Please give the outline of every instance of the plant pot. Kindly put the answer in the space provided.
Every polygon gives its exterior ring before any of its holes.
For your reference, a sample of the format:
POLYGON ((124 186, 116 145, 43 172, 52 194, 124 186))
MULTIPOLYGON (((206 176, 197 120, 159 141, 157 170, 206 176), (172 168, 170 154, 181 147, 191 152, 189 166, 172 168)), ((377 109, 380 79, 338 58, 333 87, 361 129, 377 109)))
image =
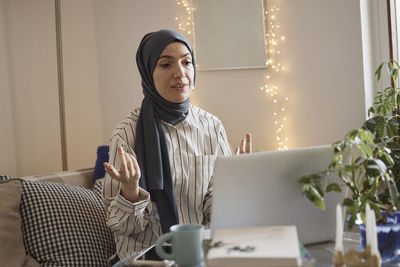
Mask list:
MULTIPOLYGON (((387 224, 383 225, 377 225, 376 228, 377 232, 378 248, 381 255, 381 259, 382 263, 393 262, 400 262, 400 212, 396 212, 396 213, 392 215, 390 213, 387 217, 387 224)), ((360 229, 360 241, 361 251, 365 250, 366 244, 366 235, 365 226, 360 219, 356 221, 356 225, 358 225, 360 229)))

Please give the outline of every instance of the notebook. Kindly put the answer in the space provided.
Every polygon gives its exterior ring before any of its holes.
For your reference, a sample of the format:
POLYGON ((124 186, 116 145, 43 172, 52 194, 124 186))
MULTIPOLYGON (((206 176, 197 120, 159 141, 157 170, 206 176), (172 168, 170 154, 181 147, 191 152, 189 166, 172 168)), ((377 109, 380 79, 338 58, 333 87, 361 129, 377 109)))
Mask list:
POLYGON ((214 171, 214 190, 211 223, 211 236, 216 229, 284 225, 296 225, 300 242, 308 244, 331 240, 335 239, 336 204, 342 202, 347 190, 339 194, 334 192, 326 195, 326 210, 321 210, 302 195, 301 186, 298 181, 301 176, 324 170, 328 167, 333 155, 332 146, 308 147, 284 151, 272 151, 217 158, 214 171))

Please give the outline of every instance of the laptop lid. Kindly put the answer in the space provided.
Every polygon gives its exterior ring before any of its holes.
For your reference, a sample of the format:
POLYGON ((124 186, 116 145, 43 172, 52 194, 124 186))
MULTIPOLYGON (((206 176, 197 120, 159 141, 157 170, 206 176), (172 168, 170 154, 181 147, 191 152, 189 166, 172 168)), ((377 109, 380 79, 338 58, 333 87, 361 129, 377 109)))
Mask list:
POLYGON ((301 176, 311 174, 326 169, 331 161, 333 154, 331 146, 309 147, 284 151, 272 151, 217 158, 214 171, 214 181, 213 210, 211 218, 211 228, 212 234, 215 229, 281 225, 296 225, 300 241, 304 244, 333 240, 335 239, 336 205, 342 202, 345 192, 340 194, 333 192, 325 196, 326 211, 321 210, 302 195, 301 186, 298 181, 301 176))

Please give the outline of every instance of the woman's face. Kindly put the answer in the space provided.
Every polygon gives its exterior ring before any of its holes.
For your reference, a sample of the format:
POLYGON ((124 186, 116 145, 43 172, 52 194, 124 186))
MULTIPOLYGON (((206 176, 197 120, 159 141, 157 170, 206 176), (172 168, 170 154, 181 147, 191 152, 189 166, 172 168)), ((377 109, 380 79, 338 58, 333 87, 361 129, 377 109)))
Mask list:
POLYGON ((153 73, 153 80, 157 91, 162 97, 170 102, 177 103, 185 101, 190 95, 193 87, 194 71, 191 54, 186 45, 180 42, 174 42, 167 45, 160 55, 153 73))

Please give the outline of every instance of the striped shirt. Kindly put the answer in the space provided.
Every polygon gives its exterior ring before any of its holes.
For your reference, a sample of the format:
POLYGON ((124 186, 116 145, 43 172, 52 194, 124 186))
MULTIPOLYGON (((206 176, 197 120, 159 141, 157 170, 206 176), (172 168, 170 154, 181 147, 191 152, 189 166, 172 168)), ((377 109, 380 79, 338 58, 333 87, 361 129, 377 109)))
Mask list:
MULTIPOLYGON (((179 223, 201 223, 207 228, 209 227, 211 212, 211 200, 213 192, 213 184, 212 177, 215 159, 219 156, 232 155, 224 128, 220 120, 213 115, 195 106, 190 105, 188 116, 180 122, 174 125, 162 121, 168 149, 177 207, 179 223)), ((103 189, 103 199, 107 212, 107 223, 114 235, 116 243, 118 257, 123 258, 146 248, 155 243, 162 232, 156 205, 150 199, 150 194, 142 188, 139 189, 139 202, 132 203, 123 198, 120 192, 119 182, 112 179, 107 173, 103 189)), ((117 127, 111 136, 109 155, 109 163, 120 169, 120 162, 117 153, 118 146, 122 146, 124 150, 135 156, 135 139, 136 124, 139 114, 139 110, 132 111, 117 127)))

